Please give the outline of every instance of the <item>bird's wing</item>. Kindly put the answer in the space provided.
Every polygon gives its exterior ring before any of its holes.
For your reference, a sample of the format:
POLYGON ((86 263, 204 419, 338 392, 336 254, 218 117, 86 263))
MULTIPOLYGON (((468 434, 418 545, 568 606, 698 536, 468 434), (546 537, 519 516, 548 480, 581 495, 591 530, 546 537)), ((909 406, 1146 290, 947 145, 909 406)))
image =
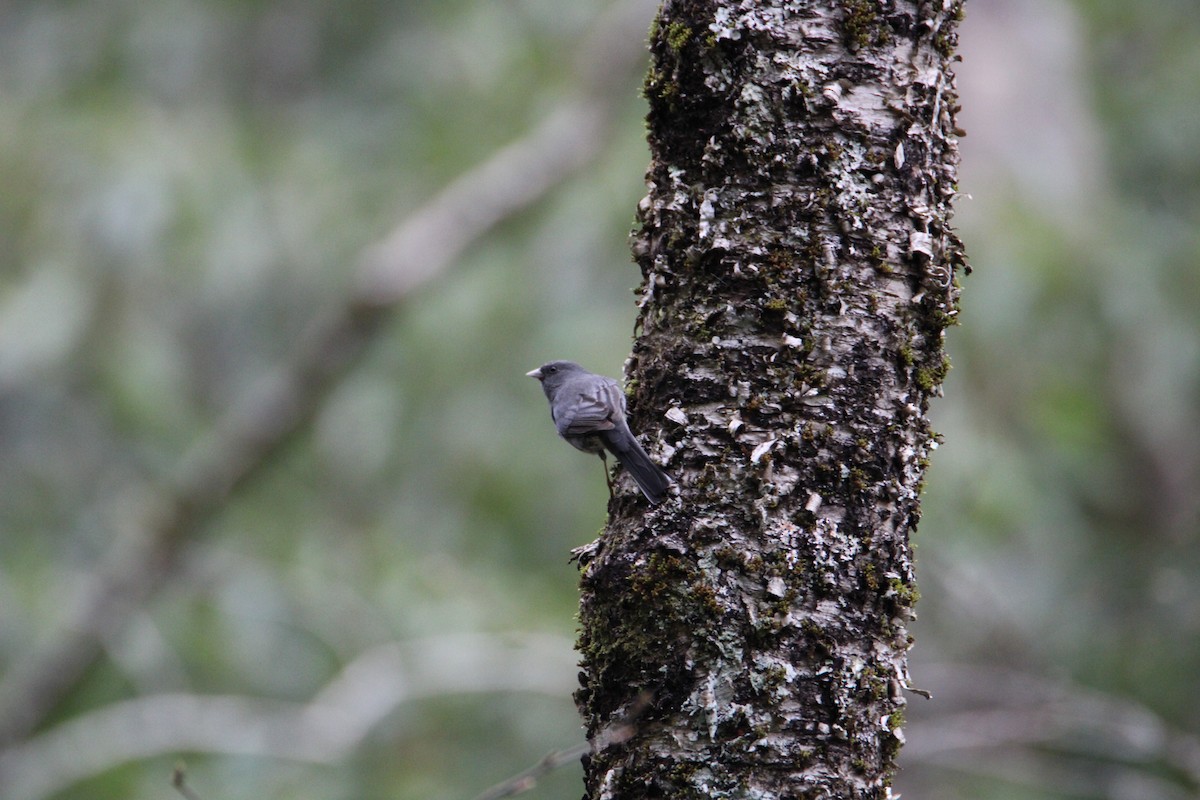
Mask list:
POLYGON ((613 429, 624 414, 624 396, 618 384, 610 379, 596 376, 597 380, 591 380, 579 386, 573 393, 573 402, 567 403, 559 414, 554 417, 559 434, 565 436, 578 436, 613 429))

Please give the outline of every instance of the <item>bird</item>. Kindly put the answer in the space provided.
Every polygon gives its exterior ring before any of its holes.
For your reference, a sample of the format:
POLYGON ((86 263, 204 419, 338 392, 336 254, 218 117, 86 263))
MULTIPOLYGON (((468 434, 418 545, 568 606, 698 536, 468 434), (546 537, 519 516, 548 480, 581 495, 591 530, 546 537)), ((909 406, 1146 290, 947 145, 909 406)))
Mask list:
POLYGON ((627 423, 625 396, 616 380, 589 372, 576 363, 568 361, 552 361, 526 373, 540 382, 549 403, 552 418, 560 436, 579 450, 599 455, 605 467, 605 474, 611 498, 613 487, 607 468, 606 451, 612 453, 631 475, 646 498, 653 506, 663 502, 672 481, 665 471, 652 462, 631 431, 627 423))

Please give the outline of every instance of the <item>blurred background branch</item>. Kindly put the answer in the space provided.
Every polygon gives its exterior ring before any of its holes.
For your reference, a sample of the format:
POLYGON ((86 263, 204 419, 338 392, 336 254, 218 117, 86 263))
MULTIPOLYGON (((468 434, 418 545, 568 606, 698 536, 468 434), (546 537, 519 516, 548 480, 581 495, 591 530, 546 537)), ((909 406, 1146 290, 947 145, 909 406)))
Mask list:
POLYGON ((1157 787, 1143 796, 1188 796, 1200 791, 1200 738, 1178 728, 1148 708, 1119 697, 1035 675, 1001 668, 954 664, 927 665, 923 676, 938 686, 941 709, 908 729, 911 745, 905 753, 912 762, 948 765, 976 758, 981 765, 1000 756, 1020 754, 1026 760, 1040 760, 1050 769, 1066 774, 1062 764, 1076 758, 1093 764, 1093 774, 1083 781, 1102 796, 1132 796, 1129 786, 1157 787), (1154 774, 1165 769, 1171 778, 1154 774))
POLYGON ((187 453, 166 490, 149 489, 141 500, 148 512, 121 537, 59 632, 10 669, 0 687, 0 743, 15 741, 35 728, 88 669, 99 653, 101 635, 118 630, 173 569, 180 550, 225 503, 237 487, 254 476, 284 444, 311 423, 333 386, 348 372, 384 322, 414 290, 441 274, 475 241, 502 220, 526 208, 602 151, 613 104, 626 84, 615 79, 644 57, 639 41, 651 4, 629 0, 616 5, 599 21, 577 64, 583 94, 554 112, 524 138, 503 149, 480 166, 464 174, 365 253, 357 289, 340 308, 317 320, 301 337, 293 353, 187 453))
POLYGON ((401 704, 442 695, 479 692, 540 693, 563 697, 574 688, 568 680, 574 660, 570 639, 535 635, 462 635, 378 646, 362 653, 305 705, 252 697, 182 694, 149 695, 113 704, 79 716, 0 754, 0 795, 10 800, 29 800, 53 795, 85 777, 102 773, 130 761, 183 752, 250 756, 327 764, 345 760, 366 736, 401 704))

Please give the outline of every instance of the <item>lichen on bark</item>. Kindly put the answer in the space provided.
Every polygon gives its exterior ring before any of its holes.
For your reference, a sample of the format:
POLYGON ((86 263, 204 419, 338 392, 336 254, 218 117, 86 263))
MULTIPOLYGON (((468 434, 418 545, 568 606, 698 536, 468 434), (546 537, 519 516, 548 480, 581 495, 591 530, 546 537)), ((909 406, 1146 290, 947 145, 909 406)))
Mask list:
POLYGON ((956 272, 966 267, 961 247, 949 224, 957 163, 953 55, 962 0, 773 0, 755 3, 667 0, 651 30, 652 65, 645 82, 652 157, 633 250, 644 277, 636 342, 627 370, 630 410, 652 453, 677 478, 679 497, 651 510, 623 480, 604 534, 581 554, 581 687, 576 697, 594 742, 627 716, 639 697, 651 697, 630 739, 603 748, 586 760, 585 781, 591 798, 666 797, 886 798, 900 744, 914 588, 910 537, 919 519, 919 490, 935 439, 925 413, 948 368, 942 338, 957 314, 956 272))

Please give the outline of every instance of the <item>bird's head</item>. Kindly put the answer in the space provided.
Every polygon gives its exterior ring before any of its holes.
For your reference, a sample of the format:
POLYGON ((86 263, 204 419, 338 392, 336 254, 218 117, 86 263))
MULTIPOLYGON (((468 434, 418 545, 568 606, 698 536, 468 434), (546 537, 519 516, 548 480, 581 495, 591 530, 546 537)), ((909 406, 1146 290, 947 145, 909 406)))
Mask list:
POLYGON ((552 388, 558 386, 568 377, 584 372, 583 368, 574 362, 564 361, 552 361, 526 373, 527 376, 537 379, 547 388, 552 388))

